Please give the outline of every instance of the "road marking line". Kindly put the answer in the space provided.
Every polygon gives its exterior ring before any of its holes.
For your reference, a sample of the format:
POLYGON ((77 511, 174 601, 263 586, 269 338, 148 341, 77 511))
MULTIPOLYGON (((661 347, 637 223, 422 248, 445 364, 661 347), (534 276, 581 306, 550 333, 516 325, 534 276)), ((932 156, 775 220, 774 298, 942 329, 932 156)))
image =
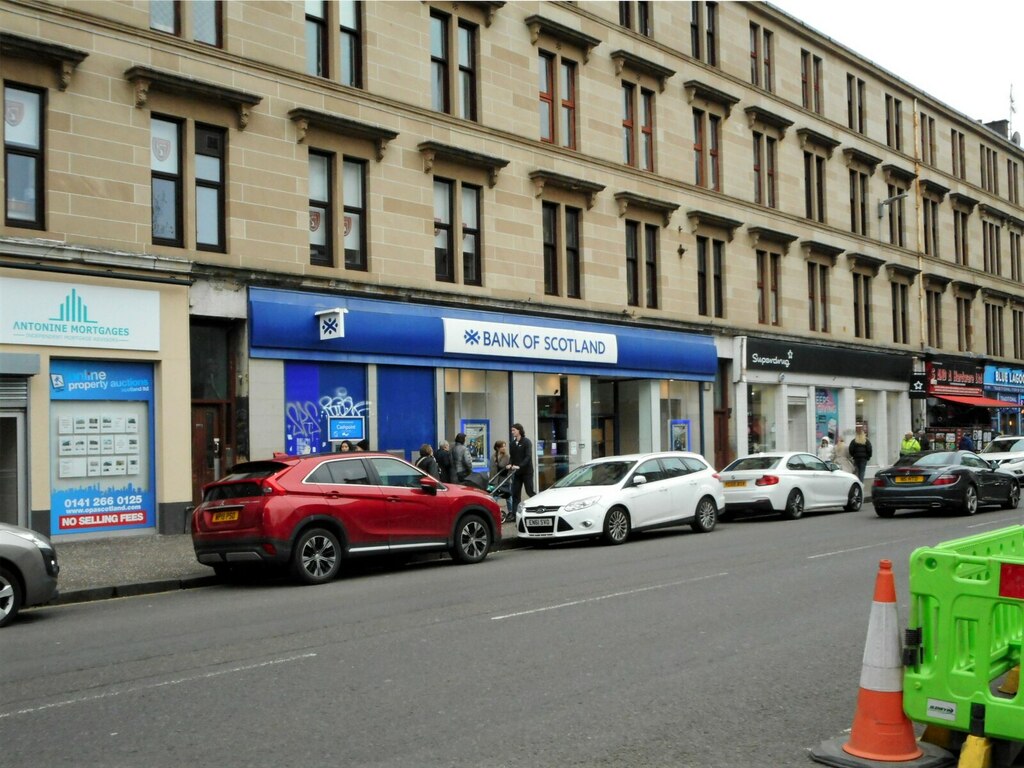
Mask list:
POLYGON ((209 679, 227 674, 241 672, 315 657, 317 653, 307 653, 296 656, 281 658, 253 664, 234 667, 222 670, 181 678, 174 679, 103 693, 75 698, 9 712, 0 712, 0 719, 18 715, 30 714, 71 705, 95 701, 122 695, 200 680, 209 679))
POLYGON ((503 615, 492 616, 490 620, 501 620, 518 617, 596 602, 612 598, 627 596, 644 592, 666 588, 683 584, 692 583, 728 575, 728 572, 714 574, 644 587, 577 600, 503 615))

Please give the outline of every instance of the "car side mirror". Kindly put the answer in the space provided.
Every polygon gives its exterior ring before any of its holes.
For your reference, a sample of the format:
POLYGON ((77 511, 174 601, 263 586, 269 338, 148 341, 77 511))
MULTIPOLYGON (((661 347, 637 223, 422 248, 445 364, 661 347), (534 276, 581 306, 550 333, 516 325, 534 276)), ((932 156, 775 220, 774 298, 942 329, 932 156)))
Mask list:
POLYGON ((838 465, 834 462, 827 462, 828 469, 833 472, 839 470, 839 469, 838 465))
POLYGON ((639 486, 647 483, 647 478, 643 475, 634 475, 631 483, 635 486, 639 486))
POLYGON ((421 490, 430 495, 436 495, 438 488, 438 484, 436 480, 430 477, 422 477, 419 482, 421 490))

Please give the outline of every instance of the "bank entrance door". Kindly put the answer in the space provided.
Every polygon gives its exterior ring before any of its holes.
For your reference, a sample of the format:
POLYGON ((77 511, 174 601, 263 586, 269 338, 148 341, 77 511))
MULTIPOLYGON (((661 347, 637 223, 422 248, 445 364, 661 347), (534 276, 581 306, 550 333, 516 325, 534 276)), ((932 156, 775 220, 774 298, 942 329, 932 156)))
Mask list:
POLYGON ((0 522, 17 525, 28 526, 27 493, 27 475, 25 420, 25 411, 18 409, 1 409, 0 414, 0 522))
POLYGON ((568 384, 566 376, 557 377, 557 385, 550 387, 550 391, 540 388, 548 383, 538 381, 537 404, 538 431, 534 444, 538 475, 538 491, 543 491, 568 473, 569 465, 568 420, 568 384))

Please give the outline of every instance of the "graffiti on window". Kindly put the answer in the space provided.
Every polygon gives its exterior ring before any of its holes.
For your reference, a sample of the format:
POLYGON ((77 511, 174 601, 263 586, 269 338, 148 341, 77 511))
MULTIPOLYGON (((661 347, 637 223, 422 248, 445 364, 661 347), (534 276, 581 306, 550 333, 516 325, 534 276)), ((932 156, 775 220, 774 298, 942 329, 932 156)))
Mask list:
POLYGON ((342 387, 335 390, 334 394, 325 394, 315 404, 312 400, 300 401, 288 401, 285 412, 287 428, 286 443, 286 452, 297 455, 325 452, 331 449, 330 443, 327 438, 327 417, 366 416, 369 408, 369 401, 355 401, 348 393, 347 389, 342 387))

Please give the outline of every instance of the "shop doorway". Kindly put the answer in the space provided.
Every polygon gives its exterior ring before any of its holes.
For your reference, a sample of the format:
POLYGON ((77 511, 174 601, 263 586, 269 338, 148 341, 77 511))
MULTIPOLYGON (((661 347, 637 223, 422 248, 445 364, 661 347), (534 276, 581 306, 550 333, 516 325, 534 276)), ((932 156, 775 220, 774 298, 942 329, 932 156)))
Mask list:
POLYGON ((731 426, 732 410, 729 392, 731 378, 728 360, 719 360, 718 374, 714 383, 714 413, 713 417, 714 443, 714 466, 719 469, 726 467, 735 457, 731 442, 732 431, 731 426))
POLYGON ((591 442, 592 458, 597 458, 615 455, 619 452, 618 389, 616 380, 595 379, 592 384, 591 421, 591 442))
POLYGON ((809 426, 807 404, 806 398, 791 397, 788 401, 788 431, 787 436, 788 446, 782 446, 783 450, 804 451, 809 451, 808 440, 809 426))
POLYGON ((27 498, 25 414, 23 410, 5 409, 0 411, 0 522, 24 526, 28 524, 27 498))
POLYGON ((538 490, 543 491, 568 473, 569 466, 567 377, 562 376, 557 378, 557 386, 553 387, 550 394, 538 392, 537 397, 538 431, 535 442, 535 449, 538 472, 538 490))
POLYGON ((236 365, 239 331, 235 325, 199 320, 192 323, 190 331, 192 413, 192 496, 194 503, 199 504, 203 484, 217 479, 233 465, 246 450, 237 444, 235 422, 238 417, 238 406, 236 396, 236 365))
POLYGON ((225 407, 221 405, 194 405, 192 407, 192 474, 193 504, 200 503, 202 486, 221 477, 226 469, 225 458, 224 427, 223 429, 225 407))

